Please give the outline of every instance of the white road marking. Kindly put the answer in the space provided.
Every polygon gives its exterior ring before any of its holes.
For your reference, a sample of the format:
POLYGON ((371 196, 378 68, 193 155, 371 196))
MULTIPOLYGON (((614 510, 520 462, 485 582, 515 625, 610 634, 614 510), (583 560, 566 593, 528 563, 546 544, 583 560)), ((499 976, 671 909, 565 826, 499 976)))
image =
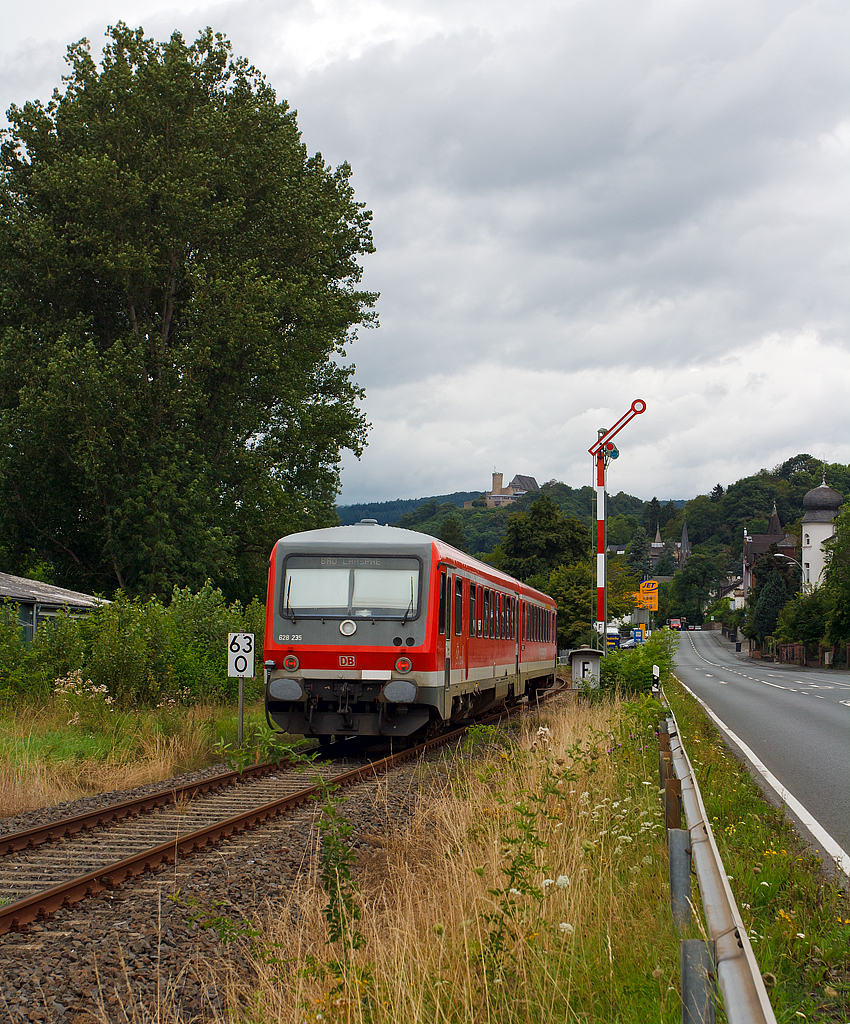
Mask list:
MULTIPOLYGON (((679 679, 685 689, 698 701, 715 724, 738 746, 755 769, 786 806, 799 818, 825 851, 835 860, 841 870, 850 877, 850 855, 826 831, 814 817, 781 783, 766 767, 750 748, 685 684, 679 679)), ((850 705, 850 701, 842 703, 850 705)))
POLYGON ((773 683, 765 681, 763 681, 765 686, 766 685, 773 687, 785 690, 789 688, 787 688, 778 684, 773 683))

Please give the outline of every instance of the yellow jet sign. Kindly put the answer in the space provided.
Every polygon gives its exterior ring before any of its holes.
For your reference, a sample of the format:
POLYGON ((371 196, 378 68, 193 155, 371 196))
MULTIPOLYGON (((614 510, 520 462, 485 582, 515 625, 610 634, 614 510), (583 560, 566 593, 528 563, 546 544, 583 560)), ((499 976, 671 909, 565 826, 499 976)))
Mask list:
POLYGON ((657 611, 659 606, 658 603, 658 589, 659 585, 657 581, 645 581, 640 584, 640 593, 635 596, 638 607, 650 611, 657 611))

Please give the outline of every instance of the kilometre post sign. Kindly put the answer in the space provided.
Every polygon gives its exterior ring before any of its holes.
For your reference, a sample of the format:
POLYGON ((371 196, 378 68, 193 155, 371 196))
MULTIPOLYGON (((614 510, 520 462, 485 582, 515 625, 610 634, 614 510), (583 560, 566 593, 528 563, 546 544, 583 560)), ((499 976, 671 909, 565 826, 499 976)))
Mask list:
POLYGON ((228 677, 254 677, 254 635, 250 633, 228 633, 228 677))

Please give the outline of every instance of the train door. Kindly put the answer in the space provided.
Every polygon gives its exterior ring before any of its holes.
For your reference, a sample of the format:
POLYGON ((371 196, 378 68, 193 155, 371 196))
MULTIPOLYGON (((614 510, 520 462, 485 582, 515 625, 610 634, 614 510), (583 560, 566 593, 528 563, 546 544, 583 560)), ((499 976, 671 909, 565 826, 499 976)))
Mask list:
POLYGON ((462 576, 454 575, 454 617, 452 660, 452 664, 458 673, 458 682, 463 678, 461 673, 466 666, 465 648, 463 639, 464 597, 464 581, 462 576))
POLYGON ((444 683, 447 690, 450 686, 451 681, 452 627, 452 577, 450 572, 442 573, 445 597, 445 606, 446 616, 445 623, 446 627, 445 632, 445 663, 444 670, 445 676, 444 683))
POLYGON ((520 600, 518 596, 512 600, 512 630, 515 646, 515 673, 518 680, 520 669, 520 625, 519 616, 520 600))

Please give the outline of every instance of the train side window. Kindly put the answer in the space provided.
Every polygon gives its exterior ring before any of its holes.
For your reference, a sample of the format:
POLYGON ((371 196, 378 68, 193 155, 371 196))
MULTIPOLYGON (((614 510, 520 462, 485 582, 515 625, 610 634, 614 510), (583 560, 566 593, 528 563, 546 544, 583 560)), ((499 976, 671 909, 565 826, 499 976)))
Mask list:
POLYGON ((469 636, 474 637, 475 635, 476 609, 476 585, 470 582, 469 595, 469 636))
POLYGON ((483 635, 484 637, 488 636, 489 608, 490 608, 490 592, 486 587, 484 590, 483 615, 483 635))
POLYGON ((445 601, 446 595, 446 575, 445 571, 441 571, 440 576, 439 604, 438 619, 438 630, 440 634, 445 634, 446 630, 446 605, 445 601))
POLYGON ((506 639, 506 596, 502 593, 500 596, 500 639, 506 639))
POLYGON ((490 606, 489 629, 489 637, 494 638, 496 635, 495 624, 496 626, 496 593, 492 589, 490 592, 490 606))
POLYGON ((520 638, 523 642, 526 638, 526 606, 524 601, 521 606, 520 631, 520 638))
POLYGON ((462 635, 463 631, 463 577, 455 576, 455 597, 454 620, 454 631, 456 636, 462 635))

